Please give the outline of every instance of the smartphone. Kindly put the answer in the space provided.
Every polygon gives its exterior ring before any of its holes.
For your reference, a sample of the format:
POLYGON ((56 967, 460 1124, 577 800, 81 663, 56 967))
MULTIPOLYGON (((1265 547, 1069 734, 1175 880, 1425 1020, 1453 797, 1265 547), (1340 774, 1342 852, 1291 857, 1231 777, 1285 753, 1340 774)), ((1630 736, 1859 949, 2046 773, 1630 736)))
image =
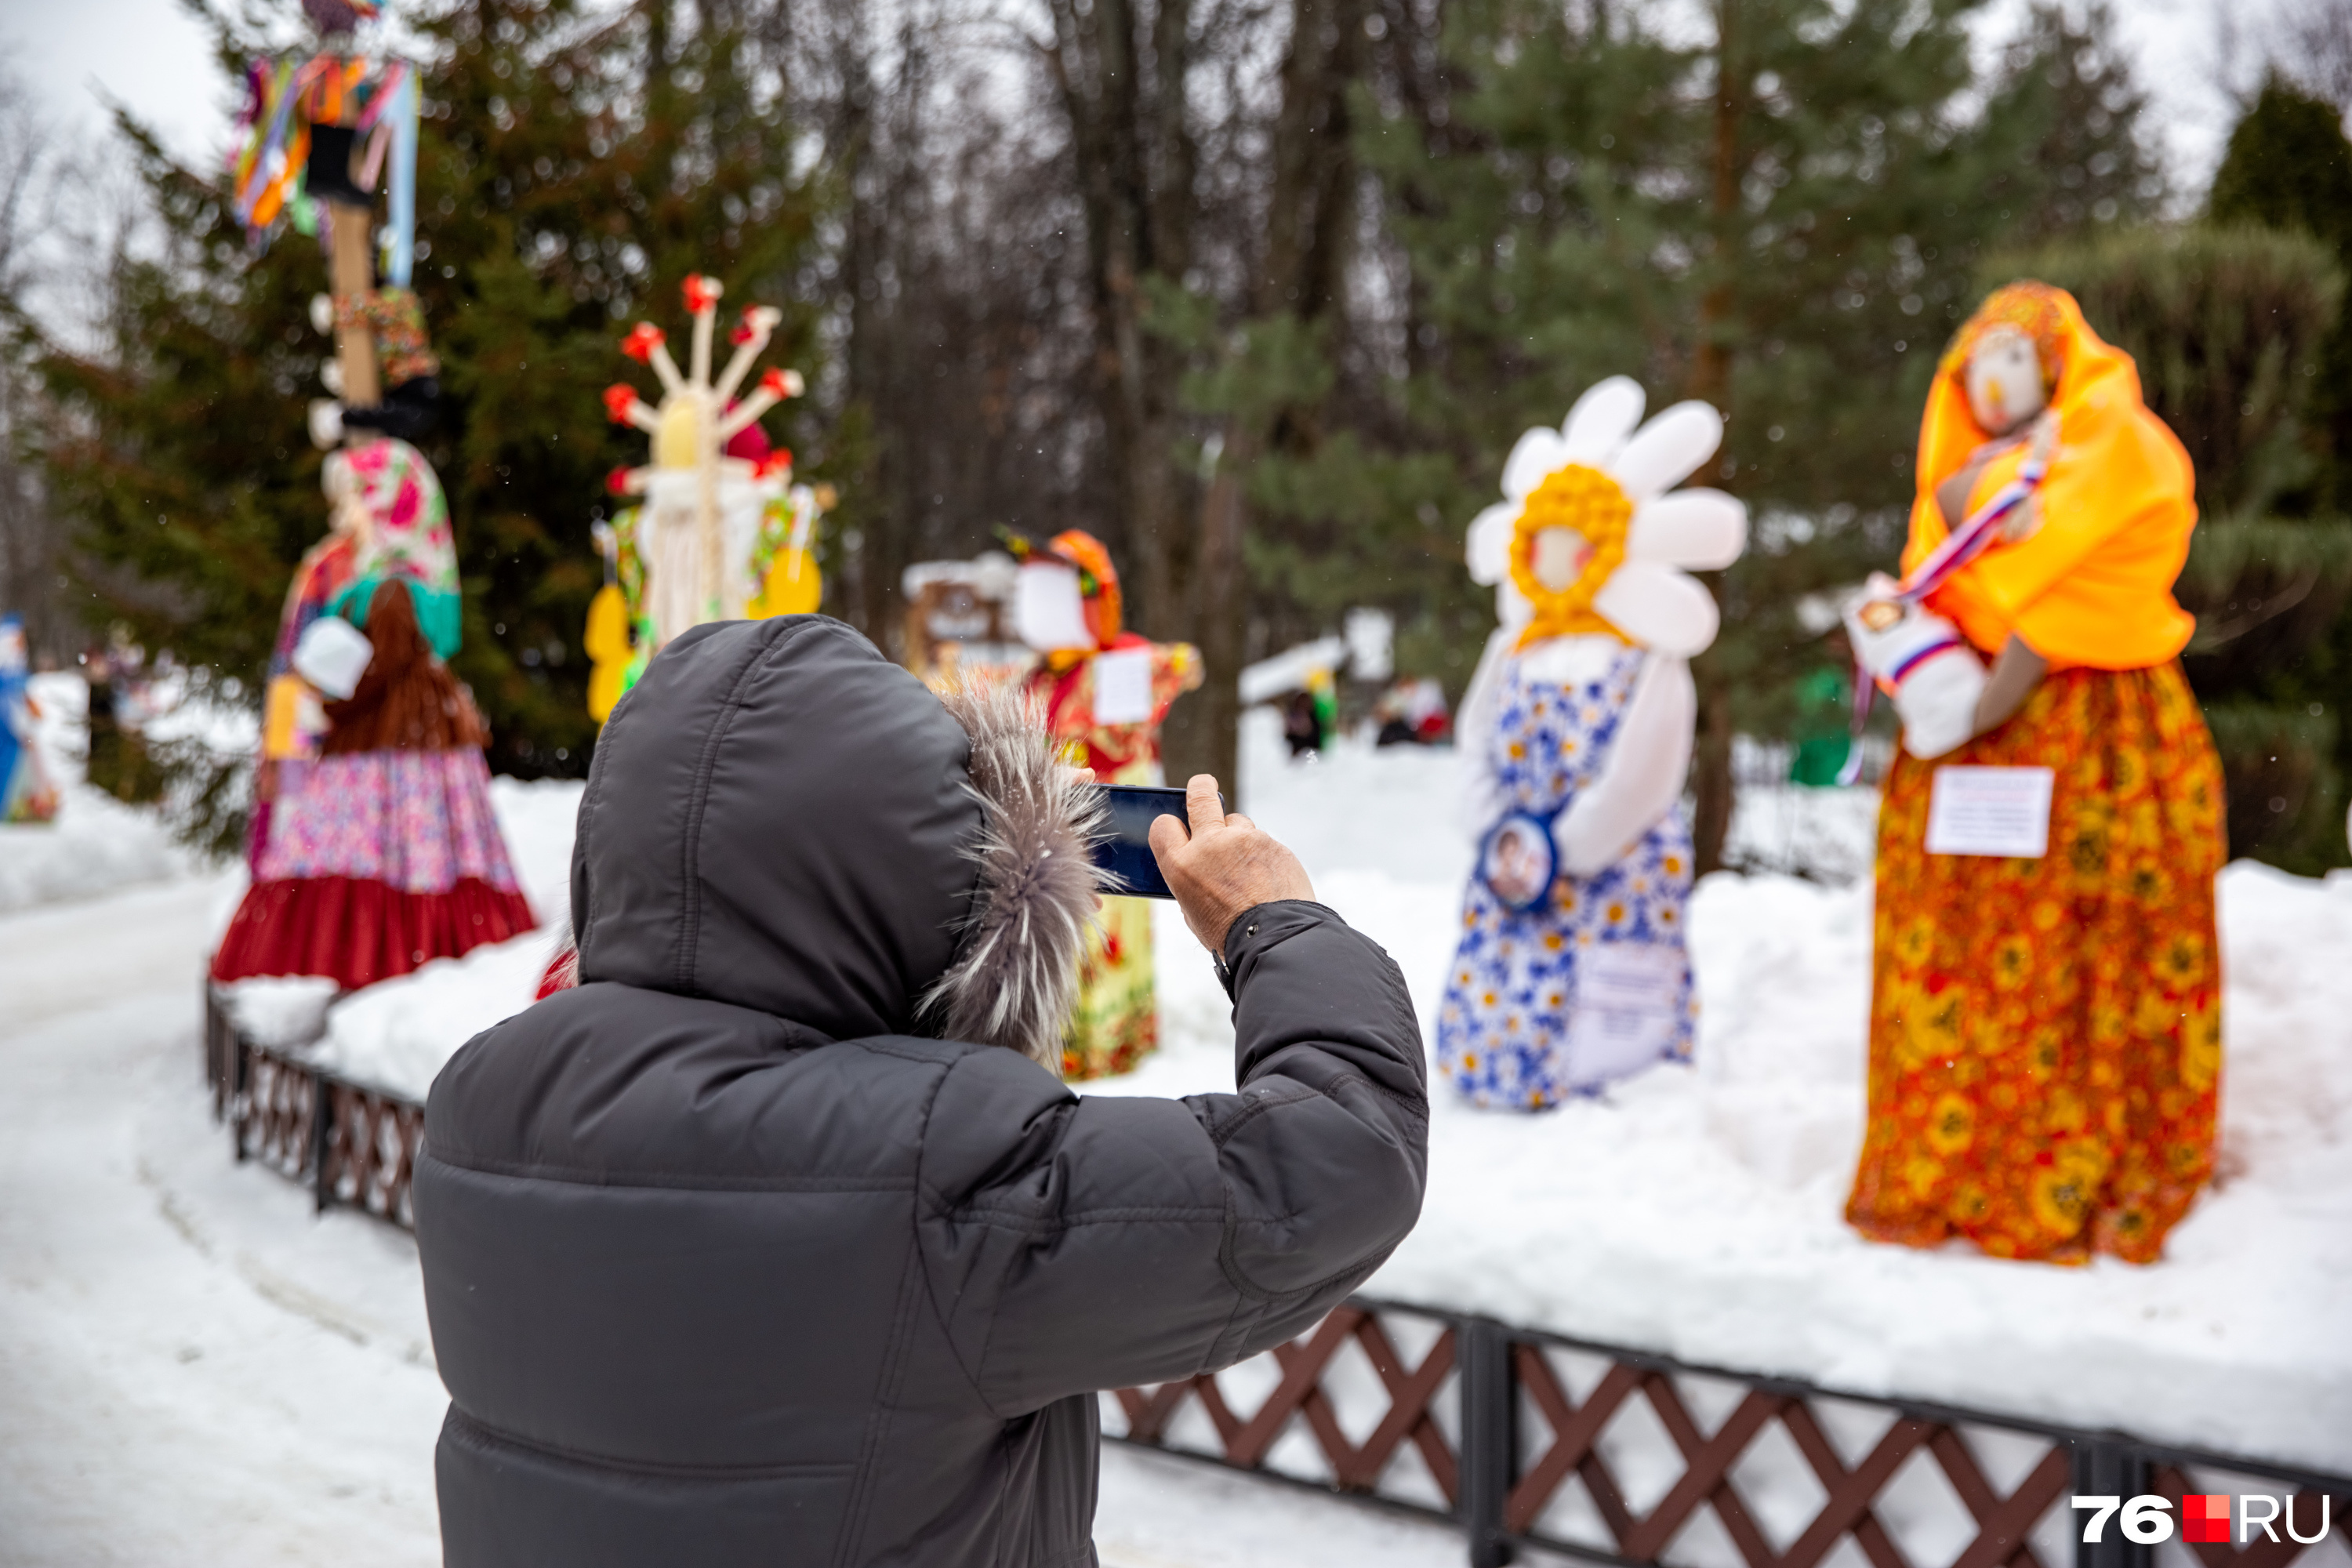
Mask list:
MULTIPOLYGON (((1110 890, 1127 896, 1173 899, 1148 840, 1152 824, 1160 816, 1173 816, 1181 822, 1187 822, 1185 790, 1177 787, 1098 786, 1108 812, 1104 836, 1096 841, 1092 853, 1093 863, 1116 876, 1118 885, 1110 890)), ((1230 813, 1231 807, 1220 795, 1221 810, 1230 813)))

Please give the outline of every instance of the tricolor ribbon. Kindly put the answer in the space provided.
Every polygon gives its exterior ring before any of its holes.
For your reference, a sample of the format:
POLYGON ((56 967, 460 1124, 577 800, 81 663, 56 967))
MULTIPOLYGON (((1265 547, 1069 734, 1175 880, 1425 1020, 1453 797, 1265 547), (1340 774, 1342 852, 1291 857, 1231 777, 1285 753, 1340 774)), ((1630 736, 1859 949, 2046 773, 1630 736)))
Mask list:
MULTIPOLYGON (((1996 542, 2003 523, 2034 494, 2047 471, 2047 462, 2030 455, 2017 474, 1920 562, 1889 602, 1905 608, 1917 604, 1996 542)), ((1874 680, 1862 665, 1859 648, 1855 649, 1854 700, 1848 754, 1836 781, 1848 786, 1858 779, 1862 756, 1862 741, 1876 686, 1884 686, 1891 697, 1903 678, 1927 659, 1962 645, 1956 637, 1916 650, 1885 677, 1874 680)))

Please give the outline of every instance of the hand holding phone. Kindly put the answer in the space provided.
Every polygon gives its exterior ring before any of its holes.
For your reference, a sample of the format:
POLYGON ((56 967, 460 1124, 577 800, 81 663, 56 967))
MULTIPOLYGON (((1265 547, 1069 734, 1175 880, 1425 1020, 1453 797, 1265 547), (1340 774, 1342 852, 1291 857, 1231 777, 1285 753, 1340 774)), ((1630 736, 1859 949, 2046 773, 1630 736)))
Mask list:
MULTIPOLYGON (((1097 840, 1091 856, 1096 865, 1119 879, 1112 892, 1126 896, 1174 900, 1175 895, 1169 886, 1151 845, 1152 824, 1163 815, 1183 821, 1187 813, 1186 791, 1171 787, 1101 785, 1099 789, 1107 812, 1106 836, 1097 840)), ((1223 796, 1219 795, 1220 811, 1223 815, 1223 796)))
POLYGON ((1148 841, 1161 877, 1196 938, 1213 954, 1222 955, 1227 932, 1235 917, 1263 903, 1286 900, 1313 900, 1314 889, 1303 867, 1292 852, 1245 816, 1227 811, 1213 775, 1195 774, 1184 791, 1184 817, 1165 814, 1152 822, 1148 841))

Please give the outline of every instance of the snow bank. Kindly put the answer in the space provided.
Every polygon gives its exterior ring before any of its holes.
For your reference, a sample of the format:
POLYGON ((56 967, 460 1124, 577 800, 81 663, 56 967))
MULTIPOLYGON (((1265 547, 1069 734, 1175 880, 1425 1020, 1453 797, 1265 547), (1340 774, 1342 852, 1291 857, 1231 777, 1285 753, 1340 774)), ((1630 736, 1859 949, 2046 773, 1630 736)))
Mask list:
MULTIPOLYGON (((1369 1289, 1712 1364, 1790 1375, 1860 1394, 1899 1394, 2336 1468, 2352 1466, 2352 1342, 2340 1320, 2352 1281, 2352 877, 2315 882, 2240 863, 2221 878, 2228 1032, 2221 1177, 2174 1235, 2164 1264, 2061 1268, 1867 1245, 1841 1221, 1864 1112, 1870 888, 1776 876, 1712 877, 1696 890, 1691 922, 1704 1010, 1696 1067, 1657 1069, 1612 1093, 1538 1117, 1473 1110, 1441 1088, 1433 1114, 1431 1185, 1422 1225, 1369 1289)), ((1274 728, 1254 714, 1245 736, 1242 800, 1261 824, 1300 849, 1322 898, 1396 956, 1431 1031, 1469 861, 1449 752, 1343 746, 1318 763, 1288 764, 1274 728)), ((350 1075, 420 1098, 447 1056, 476 1033, 526 1005, 555 935, 548 929, 355 994, 332 1009, 319 1056, 350 1075)), ((1233 1087, 1229 1005, 1171 905, 1158 910, 1164 1049, 1135 1073, 1087 1092, 1175 1095, 1233 1087)), ((577 784, 498 783, 496 802, 535 909, 560 924, 577 784)), ((1867 866, 1868 801, 1836 791, 1759 795, 1748 833, 1832 846, 1849 865, 1867 866)))
MULTIPOLYGON (((1927 1253, 1864 1243, 1841 1216, 1863 1129, 1871 890, 1780 877, 1712 877, 1696 892, 1690 925, 1704 1009, 1695 1067, 1655 1070, 1612 1095, 1538 1117, 1474 1110, 1440 1088, 1433 1103, 1430 1191, 1419 1227, 1367 1289, 1718 1365, 1801 1377, 1848 1391, 1938 1400, 2339 1469, 2352 1466, 2352 1338, 2342 1331, 2352 1273, 2352 875, 2315 882, 2240 862, 2221 877, 2227 1039, 2221 1174, 2151 1268, 2103 1260, 2077 1269, 1988 1259, 1961 1246, 1927 1253)), ((1441 754, 1339 752, 1320 763, 1288 769, 1260 745, 1249 752, 1244 797, 1264 826, 1302 846, 1321 896, 1399 960, 1432 1036, 1469 854, 1454 836, 1441 754)), ((1231 1087, 1231 1035, 1223 992, 1171 907, 1160 921, 1164 1050, 1128 1079, 1088 1091, 1179 1094, 1231 1087)), ((1835 791, 1756 799, 1795 838, 1852 846, 1869 821, 1835 791)))
POLYGON ((95 896, 123 887, 184 875, 194 868, 194 858, 175 842, 169 827, 152 810, 130 806, 82 782, 88 687, 79 675, 68 672, 35 676, 28 689, 39 710, 34 741, 61 795, 59 812, 50 824, 0 826, 0 912, 95 896))
POLYGON ((477 1034, 530 1005, 541 974, 556 946, 556 933, 543 930, 477 949, 459 959, 434 961, 414 973, 365 988, 331 1009, 324 1036, 310 1054, 313 1060, 346 1077, 422 1100, 435 1076, 451 1055, 477 1034))

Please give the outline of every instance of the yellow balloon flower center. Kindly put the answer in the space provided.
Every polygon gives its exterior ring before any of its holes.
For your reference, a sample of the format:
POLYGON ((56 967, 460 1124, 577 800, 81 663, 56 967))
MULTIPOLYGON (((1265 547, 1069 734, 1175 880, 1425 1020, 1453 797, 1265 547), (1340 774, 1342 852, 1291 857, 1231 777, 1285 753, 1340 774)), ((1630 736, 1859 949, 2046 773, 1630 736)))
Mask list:
POLYGON ((1521 649, 1544 638, 1559 636, 1604 634, 1626 640, 1622 634, 1592 608, 1594 598, 1623 560, 1633 505, 1613 478, 1583 464, 1570 464, 1549 474, 1528 498, 1516 525, 1510 552, 1510 573, 1515 586, 1533 605, 1535 614, 1516 645, 1521 649), (1558 546, 1539 547, 1539 538, 1552 530, 1569 531, 1582 541, 1588 552, 1574 578, 1559 586, 1545 579, 1557 579, 1558 546))

